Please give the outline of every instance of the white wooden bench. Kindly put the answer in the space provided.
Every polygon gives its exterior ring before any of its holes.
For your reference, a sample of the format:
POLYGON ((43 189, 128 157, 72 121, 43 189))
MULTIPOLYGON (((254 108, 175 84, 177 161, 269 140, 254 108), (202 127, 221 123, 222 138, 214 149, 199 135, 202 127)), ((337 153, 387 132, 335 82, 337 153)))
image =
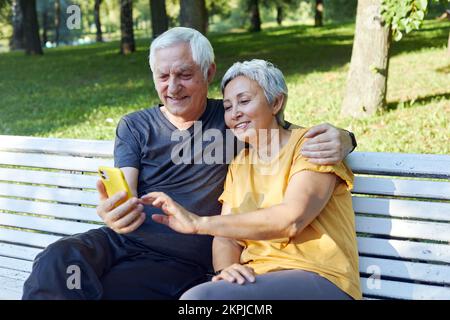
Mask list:
MULTIPOLYGON (((450 155, 422 155, 387 153, 362 153, 355 152, 347 160, 357 176, 353 193, 360 260, 361 283, 365 297, 375 299, 450 299, 450 155)), ((82 232, 101 226, 102 222, 95 212, 98 197, 95 188, 97 177, 95 173, 99 165, 112 165, 113 142, 65 139, 54 139, 11 136, 0 136, 0 299, 20 299, 23 282, 28 277, 34 257, 48 245, 63 236, 82 232)))

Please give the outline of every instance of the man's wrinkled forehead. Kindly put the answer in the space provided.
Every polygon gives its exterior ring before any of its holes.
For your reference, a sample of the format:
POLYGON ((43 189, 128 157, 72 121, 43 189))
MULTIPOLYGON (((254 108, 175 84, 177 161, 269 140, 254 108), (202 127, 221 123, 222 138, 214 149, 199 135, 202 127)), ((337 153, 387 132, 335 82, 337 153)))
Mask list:
POLYGON ((157 73, 177 73, 188 72, 186 71, 192 72, 197 71, 198 67, 195 63, 195 62, 178 61, 174 63, 172 63, 168 61, 164 61, 164 59, 161 59, 161 62, 156 64, 155 68, 157 73))

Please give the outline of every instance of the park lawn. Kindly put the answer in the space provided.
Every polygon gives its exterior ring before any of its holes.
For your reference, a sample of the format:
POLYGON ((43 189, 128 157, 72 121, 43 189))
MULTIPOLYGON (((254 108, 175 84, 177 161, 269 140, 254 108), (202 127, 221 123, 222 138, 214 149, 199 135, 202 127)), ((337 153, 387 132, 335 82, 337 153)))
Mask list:
MULTIPOLYGON (((449 22, 427 21, 422 30, 409 35, 400 42, 393 45, 388 84, 387 109, 372 117, 360 120, 341 117, 339 113, 344 92, 352 47, 354 24, 342 24, 316 28, 302 25, 268 29, 258 34, 243 32, 228 34, 211 34, 209 37, 215 49, 218 73, 210 91, 210 97, 220 98, 219 87, 221 76, 234 61, 255 58, 267 59, 275 63, 285 74, 289 89, 289 99, 285 118, 304 127, 325 121, 351 130, 356 133, 360 151, 373 151, 450 154, 450 58, 446 54, 446 46, 450 26, 449 22)), ((43 57, 26 57, 22 52, 0 53, 0 134, 91 139, 113 139, 116 125, 122 115, 154 105, 158 100, 147 63, 149 39, 138 39, 136 53, 125 57, 118 54, 118 42, 113 42, 75 47, 47 49, 43 57)))

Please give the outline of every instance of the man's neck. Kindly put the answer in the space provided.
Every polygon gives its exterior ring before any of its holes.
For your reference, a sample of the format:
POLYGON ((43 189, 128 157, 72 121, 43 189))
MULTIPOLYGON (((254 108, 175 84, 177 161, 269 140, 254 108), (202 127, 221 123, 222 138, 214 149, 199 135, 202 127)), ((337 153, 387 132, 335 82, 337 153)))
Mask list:
POLYGON ((206 104, 205 102, 204 108, 198 114, 192 115, 192 117, 187 118, 183 117, 179 117, 170 113, 164 106, 161 106, 160 109, 162 113, 167 119, 170 122, 178 129, 181 130, 186 130, 190 128, 194 123, 194 122, 198 120, 204 112, 206 108, 206 104))

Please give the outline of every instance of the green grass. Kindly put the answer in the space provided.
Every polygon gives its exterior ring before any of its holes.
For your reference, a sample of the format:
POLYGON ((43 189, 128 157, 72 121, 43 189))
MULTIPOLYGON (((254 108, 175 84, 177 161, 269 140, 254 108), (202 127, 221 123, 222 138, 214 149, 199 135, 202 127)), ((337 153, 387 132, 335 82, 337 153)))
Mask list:
MULTIPOLYGON (((242 32, 229 34, 213 34, 209 36, 215 50, 218 67, 218 73, 210 91, 210 97, 220 97, 219 86, 221 76, 234 61, 255 58, 267 59, 277 64, 286 76, 289 89, 289 98, 286 114, 287 119, 300 125, 309 126, 322 122, 329 122, 354 131, 358 139, 360 151, 376 151, 422 153, 450 153, 450 58, 446 54, 446 46, 450 26, 448 22, 427 21, 420 32, 415 32, 393 45, 388 84, 388 108, 373 117, 361 120, 340 117, 339 113, 345 87, 352 47, 354 24, 332 25, 321 28, 294 26, 267 29, 259 34, 242 32)), ((126 113, 145 108, 158 102, 147 63, 149 39, 138 39, 136 53, 125 57, 118 54, 118 42, 113 42, 75 47, 64 47, 46 50, 43 57, 26 57, 22 52, 0 53, 0 134, 64 137, 90 139, 113 139, 117 122, 126 113)))

